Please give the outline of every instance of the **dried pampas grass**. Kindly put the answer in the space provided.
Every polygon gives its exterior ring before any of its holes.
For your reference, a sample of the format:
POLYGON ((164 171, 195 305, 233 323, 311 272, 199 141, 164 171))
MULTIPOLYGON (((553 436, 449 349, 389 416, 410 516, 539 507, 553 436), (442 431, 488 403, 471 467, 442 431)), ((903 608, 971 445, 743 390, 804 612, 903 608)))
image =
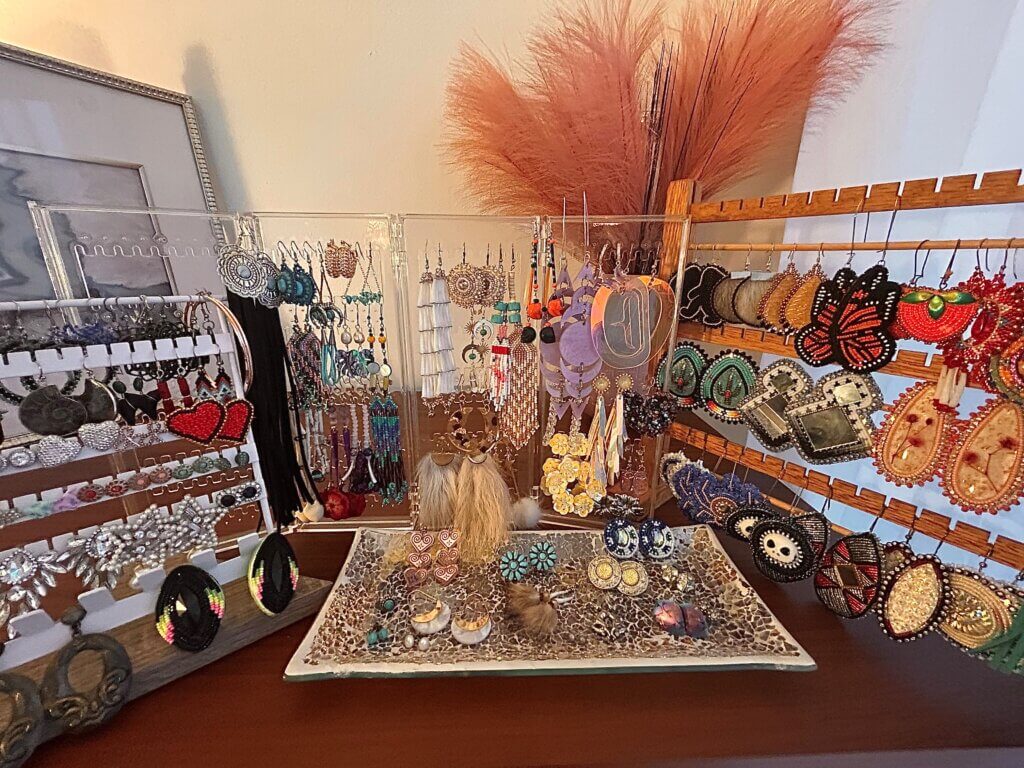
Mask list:
POLYGON ((463 171, 468 192, 488 212, 508 214, 561 213, 564 198, 573 213, 579 213, 585 190, 590 214, 663 213, 669 182, 679 178, 698 178, 707 197, 755 173, 759 160, 780 137, 803 126, 807 112, 826 109, 851 87, 880 48, 880 23, 890 0, 687 0, 674 21, 667 21, 663 4, 625 0, 589 0, 556 8, 549 27, 538 31, 527 42, 528 57, 519 74, 482 51, 464 44, 454 64, 447 91, 446 157, 463 171))
POLYGON ((469 564, 479 564, 492 560, 498 548, 507 538, 511 508, 511 500, 509 490, 498 469, 493 458, 487 455, 463 459, 458 474, 458 490, 453 523, 461 535, 460 550, 461 560, 469 564))

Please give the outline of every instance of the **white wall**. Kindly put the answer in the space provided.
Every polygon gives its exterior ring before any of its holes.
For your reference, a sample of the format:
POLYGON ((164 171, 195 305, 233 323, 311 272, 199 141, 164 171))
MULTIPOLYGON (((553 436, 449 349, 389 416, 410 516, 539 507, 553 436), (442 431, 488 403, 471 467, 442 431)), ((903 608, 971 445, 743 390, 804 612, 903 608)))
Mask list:
MULTIPOLYGON (((1024 121, 1024 4, 1018 0, 986 0, 980 3, 957 0, 907 0, 894 10, 890 47, 883 64, 870 71, 862 84, 834 113, 804 131, 792 189, 805 190, 1013 168, 1024 166, 1019 130, 1024 121)), ((898 213, 892 239, 1024 236, 1024 206, 989 206, 948 211, 898 213)), ((964 514, 947 502, 934 482, 921 489, 888 489, 869 461, 831 466, 829 472, 930 509, 1022 539, 1024 530, 1019 507, 998 517, 964 514)), ((790 221, 786 239, 809 242, 849 240, 851 231, 851 216, 790 221)), ((895 280, 908 280, 913 273, 913 252, 892 252, 886 262, 895 280)), ((913 382, 904 378, 878 375, 878 380, 889 403, 913 382)), ((947 263, 950 252, 934 252, 923 285, 934 284, 947 263)), ((889 214, 871 216, 869 240, 885 240, 889 214)), ((845 526, 863 529, 869 522, 861 513, 848 510, 834 517, 845 526)), ((957 274, 963 276, 975 266, 974 252, 960 254, 956 260, 957 274)), ((976 392, 967 392, 960 410, 963 417, 985 399, 976 392)), ((826 271, 837 269, 847 256, 839 253, 826 263, 826 271)), ((855 260, 855 266, 865 266, 878 258, 876 253, 855 260)), ((936 542, 918 539, 918 548, 930 552, 936 542)), ((1002 262, 1003 254, 991 254, 993 268, 1002 262)), ((1018 272, 1024 279, 1024 258, 1019 258, 1018 272)), ((919 349, 934 352, 932 345, 920 345, 919 349)), ((948 547, 941 556, 954 556, 948 547)))
POLYGON ((518 56, 524 36, 548 5, 542 0, 503 2, 391 0, 304 0, 297 2, 234 0, 142 0, 0 0, 0 41, 194 96, 200 113, 201 126, 222 206, 228 209, 382 211, 465 211, 466 203, 457 190, 457 178, 440 162, 441 118, 448 64, 461 40, 480 41, 518 56))

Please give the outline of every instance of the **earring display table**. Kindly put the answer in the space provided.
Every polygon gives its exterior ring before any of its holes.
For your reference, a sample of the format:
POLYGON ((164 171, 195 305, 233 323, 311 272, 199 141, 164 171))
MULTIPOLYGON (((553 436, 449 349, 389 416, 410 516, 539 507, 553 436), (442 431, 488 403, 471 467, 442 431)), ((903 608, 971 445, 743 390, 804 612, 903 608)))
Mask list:
MULTIPOLYGON (((849 622, 822 608, 809 582, 779 586, 760 576, 750 559, 748 545, 727 539, 721 545, 768 606, 815 659, 818 670, 804 675, 762 670, 725 670, 691 674, 497 676, 334 680, 296 685, 282 680, 282 673, 313 621, 307 618, 130 703, 106 726, 83 737, 58 739, 40 746, 28 766, 102 765, 106 768, 194 764, 197 754, 209 765, 252 767, 254 753, 267 765, 322 768, 331 754, 338 765, 415 765, 421 768, 471 762, 474 766, 577 765, 698 765, 702 768, 850 768, 870 765, 874 768, 1002 768, 1024 765, 1024 687, 1022 680, 997 673, 935 635, 899 645, 884 636, 873 616, 849 622), (155 728, 180 737, 154 738, 155 728)), ((304 574, 334 581, 353 538, 350 534, 303 534, 290 537, 304 574)), ((673 505, 659 513, 667 522, 683 522, 673 505)))

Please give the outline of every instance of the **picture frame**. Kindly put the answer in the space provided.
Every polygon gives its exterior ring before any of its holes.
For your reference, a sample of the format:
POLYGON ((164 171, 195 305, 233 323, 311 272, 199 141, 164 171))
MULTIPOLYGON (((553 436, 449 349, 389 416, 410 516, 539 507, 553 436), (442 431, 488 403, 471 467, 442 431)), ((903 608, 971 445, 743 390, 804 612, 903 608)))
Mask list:
POLYGON ((181 254, 214 255, 218 244, 217 229, 207 217, 161 216, 149 210, 154 208, 216 213, 217 204, 193 101, 189 96, 0 43, 0 301, 191 293, 216 277, 214 258, 189 259, 189 270, 175 270, 181 254))

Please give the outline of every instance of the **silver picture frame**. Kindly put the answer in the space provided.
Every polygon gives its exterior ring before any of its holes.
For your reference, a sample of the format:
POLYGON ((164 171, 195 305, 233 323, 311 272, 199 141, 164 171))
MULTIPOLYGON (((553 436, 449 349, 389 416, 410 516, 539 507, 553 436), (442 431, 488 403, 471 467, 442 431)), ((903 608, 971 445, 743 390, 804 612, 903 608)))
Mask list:
POLYGON ((176 276, 172 257, 137 259, 130 269, 92 253, 112 254, 159 253, 164 244, 179 242, 206 242, 214 251, 222 237, 208 220, 163 217, 147 212, 151 208, 185 209, 217 213, 218 207, 194 103, 189 96, 6 44, 0 43, 0 299, 19 300, 175 293, 190 289, 176 276), (104 209, 136 209, 136 214, 116 213, 104 209))

